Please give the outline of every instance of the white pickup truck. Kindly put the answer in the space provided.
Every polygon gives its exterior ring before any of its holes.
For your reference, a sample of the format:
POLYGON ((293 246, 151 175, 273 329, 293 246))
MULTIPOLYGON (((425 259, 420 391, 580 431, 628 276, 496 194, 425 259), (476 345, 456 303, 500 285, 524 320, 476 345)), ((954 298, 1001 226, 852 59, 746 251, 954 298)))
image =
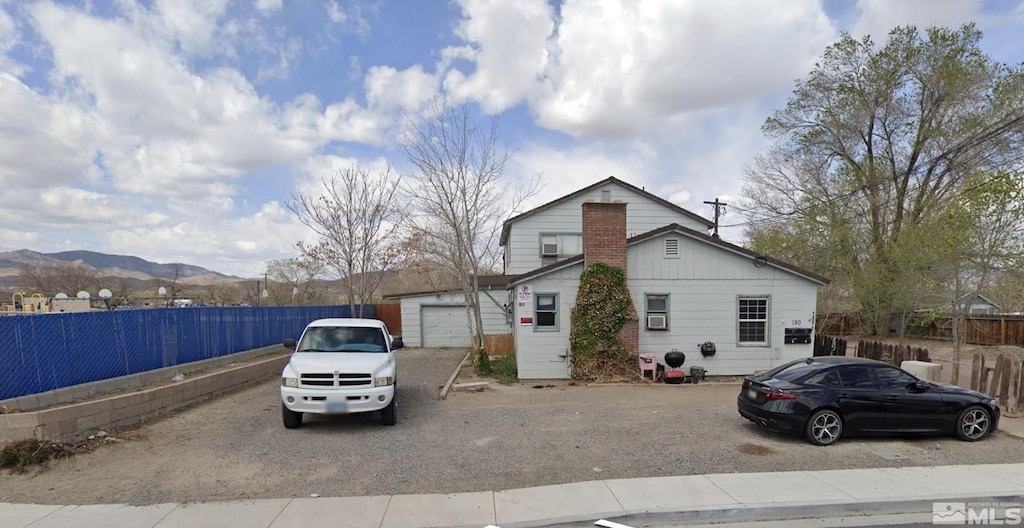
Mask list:
POLYGON ((328 414, 341 414, 380 411, 382 425, 393 425, 397 422, 396 405, 396 368, 395 351, 403 346, 401 338, 392 338, 383 322, 378 320, 337 318, 316 320, 308 324, 297 343, 294 339, 285 339, 284 346, 295 351, 282 373, 281 383, 282 417, 285 428, 297 428, 301 426, 303 413, 328 414))

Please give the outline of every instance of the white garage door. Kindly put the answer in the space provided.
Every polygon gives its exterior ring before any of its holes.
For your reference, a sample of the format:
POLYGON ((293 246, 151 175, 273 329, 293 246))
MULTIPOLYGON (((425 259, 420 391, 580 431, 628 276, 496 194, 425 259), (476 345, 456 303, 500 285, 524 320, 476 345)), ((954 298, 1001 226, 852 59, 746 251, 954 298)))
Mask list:
POLYGON ((467 325, 467 318, 465 306, 421 306, 423 347, 469 347, 471 342, 467 325))

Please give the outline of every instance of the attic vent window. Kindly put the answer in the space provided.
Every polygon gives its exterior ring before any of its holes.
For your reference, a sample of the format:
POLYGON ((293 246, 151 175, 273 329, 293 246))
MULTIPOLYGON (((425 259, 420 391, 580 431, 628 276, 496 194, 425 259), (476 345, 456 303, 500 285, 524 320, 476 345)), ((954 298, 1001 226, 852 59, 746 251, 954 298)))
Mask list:
POLYGON ((611 201, 611 192, 608 190, 604 190, 602 191, 601 192, 601 199, 604 203, 605 202, 611 201))
POLYGON ((679 257, 679 239, 670 238, 665 240, 665 257, 679 257))

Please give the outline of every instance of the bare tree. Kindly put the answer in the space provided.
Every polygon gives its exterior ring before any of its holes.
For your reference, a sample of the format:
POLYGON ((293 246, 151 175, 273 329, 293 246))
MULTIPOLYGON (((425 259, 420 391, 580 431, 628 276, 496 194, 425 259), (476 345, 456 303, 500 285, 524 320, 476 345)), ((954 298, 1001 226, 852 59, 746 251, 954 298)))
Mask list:
POLYGON ((205 285, 204 291, 210 303, 215 306, 229 306, 239 302, 242 297, 242 293, 238 285, 234 283, 220 282, 205 285))
POLYGON ((467 310, 467 322, 475 347, 483 348, 484 332, 479 302, 478 275, 493 271, 500 259, 496 242, 502 221, 518 209, 527 198, 537 191, 537 178, 524 185, 513 185, 502 177, 513 152, 498 144, 498 118, 478 122, 467 104, 456 104, 446 98, 435 98, 424 115, 408 117, 400 148, 414 168, 409 196, 419 215, 411 221, 413 245, 429 260, 440 264, 452 277, 463 295, 467 310))
POLYGON ((323 190, 319 196, 298 194, 287 206, 307 226, 319 236, 318 244, 307 245, 300 242, 297 246, 305 257, 335 271, 339 276, 352 313, 356 313, 356 307, 369 303, 386 273, 400 262, 403 253, 399 251, 401 222, 406 215, 404 203, 397 196, 401 183, 400 176, 393 173, 390 166, 374 175, 354 165, 327 180, 322 178, 323 190))
POLYGON ((266 267, 269 280, 268 288, 270 296, 277 300, 278 305, 301 305, 310 304, 310 299, 317 298, 317 290, 323 289, 318 286, 317 281, 323 280, 324 263, 307 257, 300 259, 293 258, 272 260, 267 262, 266 267))
POLYGON ((21 266, 20 271, 20 277, 34 290, 30 293, 41 293, 47 296, 52 296, 58 293, 65 293, 74 297, 76 292, 84 290, 94 292, 101 288, 99 273, 94 269, 79 263, 69 262, 60 262, 52 265, 45 265, 21 266))

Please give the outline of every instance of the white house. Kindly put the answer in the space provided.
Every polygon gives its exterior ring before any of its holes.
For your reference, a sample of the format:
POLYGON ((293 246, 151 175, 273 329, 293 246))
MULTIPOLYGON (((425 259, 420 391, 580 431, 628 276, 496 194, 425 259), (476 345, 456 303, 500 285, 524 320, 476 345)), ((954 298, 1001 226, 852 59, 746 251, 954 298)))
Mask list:
MULTIPOLYGON (((507 293, 503 304, 498 296, 481 299, 481 307, 505 305, 515 344, 520 379, 569 378, 569 337, 570 315, 584 268, 597 261, 623 268, 639 319, 620 334, 633 353, 653 353, 662 364, 664 353, 677 349, 687 354, 685 367, 700 365, 712 375, 739 375, 770 368, 789 359, 811 356, 817 286, 828 283, 825 278, 707 235, 712 222, 616 178, 609 178, 505 221, 500 242, 504 247, 507 293), (714 355, 701 353, 701 344, 714 343, 714 355)), ((424 328, 424 298, 403 295, 403 328, 424 328)), ((501 329, 496 325, 486 333, 501 329)))

